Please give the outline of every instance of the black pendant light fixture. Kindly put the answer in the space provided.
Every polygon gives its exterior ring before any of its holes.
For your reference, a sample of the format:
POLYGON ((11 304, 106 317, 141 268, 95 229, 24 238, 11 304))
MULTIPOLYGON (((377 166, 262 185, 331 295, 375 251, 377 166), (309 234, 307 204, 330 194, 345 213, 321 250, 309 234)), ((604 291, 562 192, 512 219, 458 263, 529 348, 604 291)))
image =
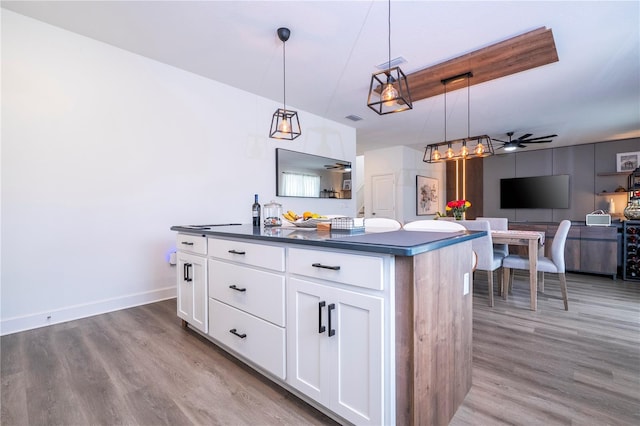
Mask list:
POLYGON ((399 67, 391 67, 391 21, 390 4, 390 0, 388 2, 388 61, 386 70, 372 74, 367 105, 380 115, 404 111, 412 108, 412 103, 406 76, 399 67))
POLYGON ((289 110, 286 109, 286 57, 285 44, 290 36, 290 29, 282 27, 277 29, 278 38, 283 42, 283 108, 278 108, 273 115, 269 134, 270 138, 292 140, 301 135, 300 125, 297 111, 289 110))
POLYGON ((470 91, 469 93, 470 79, 474 76, 470 71, 456 76, 441 80, 444 87, 444 141, 428 145, 425 150, 423 161, 427 163, 434 163, 444 161, 463 159, 480 158, 494 155, 494 151, 491 139, 488 135, 470 136, 470 91), (452 140, 447 140, 447 84, 463 79, 467 80, 467 138, 452 140), (447 147, 443 155, 439 149, 447 147), (475 143, 471 151, 468 145, 475 143))

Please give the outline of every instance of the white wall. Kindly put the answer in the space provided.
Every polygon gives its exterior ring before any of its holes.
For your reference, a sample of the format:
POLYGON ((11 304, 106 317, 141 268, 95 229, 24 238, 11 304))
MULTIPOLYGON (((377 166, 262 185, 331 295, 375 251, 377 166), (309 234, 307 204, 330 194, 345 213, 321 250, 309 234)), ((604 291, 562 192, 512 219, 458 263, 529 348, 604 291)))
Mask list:
MULTIPOLYGON (((1 273, 1 335, 22 330, 175 296, 175 270, 165 259, 175 245, 171 225, 230 222, 249 223, 253 193, 258 193, 263 204, 275 198, 275 147, 280 147, 355 162, 355 130, 299 110, 303 136, 292 142, 279 142, 267 138, 272 113, 280 104, 2 9, 2 68, 1 273)), ((355 200, 299 199, 279 198, 285 209, 317 211, 326 214, 356 215, 355 200)))
POLYGON ((440 205, 439 210, 443 213, 446 202, 445 198, 445 170, 444 163, 429 164, 422 161, 424 152, 404 146, 397 146, 364 152, 365 187, 365 217, 371 217, 372 208, 371 197, 371 181, 374 176, 393 174, 395 179, 395 219, 405 223, 415 220, 432 219, 435 215, 421 216, 416 216, 416 176, 419 175, 438 179, 440 199, 438 203, 440 205))

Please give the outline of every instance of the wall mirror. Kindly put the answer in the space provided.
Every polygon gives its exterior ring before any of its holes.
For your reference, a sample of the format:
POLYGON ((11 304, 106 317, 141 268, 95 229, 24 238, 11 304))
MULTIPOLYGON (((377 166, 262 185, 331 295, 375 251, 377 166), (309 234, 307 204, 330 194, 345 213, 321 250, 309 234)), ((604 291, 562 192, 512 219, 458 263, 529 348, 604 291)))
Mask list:
POLYGON ((323 198, 351 199, 351 162, 283 149, 276 147, 276 196, 286 197, 323 198))

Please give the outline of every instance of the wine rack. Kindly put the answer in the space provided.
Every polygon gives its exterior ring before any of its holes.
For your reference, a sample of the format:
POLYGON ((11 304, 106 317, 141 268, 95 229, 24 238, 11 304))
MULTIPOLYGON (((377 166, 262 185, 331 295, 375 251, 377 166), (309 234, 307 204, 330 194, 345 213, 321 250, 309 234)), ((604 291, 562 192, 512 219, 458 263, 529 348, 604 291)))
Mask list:
POLYGON ((629 220, 624 221, 623 240, 623 280, 640 281, 640 220, 629 220))

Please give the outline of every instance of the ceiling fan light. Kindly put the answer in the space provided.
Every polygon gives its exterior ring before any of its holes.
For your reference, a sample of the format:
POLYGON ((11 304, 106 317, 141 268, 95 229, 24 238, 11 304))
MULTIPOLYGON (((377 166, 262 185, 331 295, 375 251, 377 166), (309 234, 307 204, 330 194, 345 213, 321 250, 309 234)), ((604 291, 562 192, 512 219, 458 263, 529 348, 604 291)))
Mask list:
POLYGON ((505 145, 504 148, 505 151, 512 151, 516 150, 517 147, 514 145, 505 145))

